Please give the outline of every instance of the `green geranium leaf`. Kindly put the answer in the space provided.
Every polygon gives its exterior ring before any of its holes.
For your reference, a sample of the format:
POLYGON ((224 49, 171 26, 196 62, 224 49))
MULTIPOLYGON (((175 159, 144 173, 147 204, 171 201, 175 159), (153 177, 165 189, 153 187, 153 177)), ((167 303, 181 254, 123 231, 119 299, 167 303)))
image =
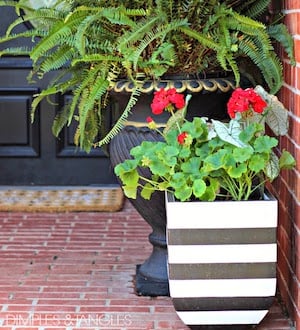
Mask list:
POLYGON ((207 185, 205 193, 200 197, 200 200, 207 201, 214 201, 216 198, 216 193, 219 189, 219 181, 215 179, 211 178, 210 177, 209 184, 210 185, 207 185))
POLYGON ((182 172, 183 171, 185 173, 198 174, 199 172, 200 165, 201 163, 201 159, 194 157, 185 162, 181 165, 182 172))
POLYGON ((167 181, 162 181, 164 182, 159 182, 157 186, 157 189, 160 191, 164 191, 168 188, 169 184, 167 181))
POLYGON ((125 172, 131 171, 131 170, 136 168, 138 164, 138 162, 136 160, 128 159, 121 163, 115 166, 114 170, 115 174, 119 176, 120 175, 125 172))
POLYGON ((205 163, 205 167, 207 171, 216 170, 223 167, 225 163, 225 159, 227 152, 227 151, 222 149, 215 153, 207 157, 204 162, 205 163))
POLYGON ((170 180, 170 185, 175 189, 177 189, 185 185, 186 181, 186 176, 185 174, 181 172, 176 172, 172 177, 171 182, 170 180))
POLYGON ((235 167, 232 167, 228 169, 228 174, 231 176, 229 177, 236 178, 240 178, 243 174, 247 172, 247 168, 246 164, 243 163, 235 167))
POLYGON ((131 155, 136 158, 138 158, 143 155, 144 155, 144 153, 142 145, 138 146, 137 146, 131 149, 130 151, 130 155, 131 155))
POLYGON ((182 126, 182 132, 186 132, 192 136, 193 138, 197 138, 197 140, 205 140, 207 139, 208 131, 207 127, 205 123, 204 119, 203 119, 199 117, 194 117, 192 122, 186 121, 182 126))
POLYGON ((253 155, 249 163, 249 168, 256 173, 257 173, 264 170, 265 169, 266 161, 262 155, 253 155))
POLYGON ((156 159, 152 161, 149 167, 151 171, 154 175, 159 175, 163 176, 169 173, 170 171, 170 166, 167 165, 163 163, 158 159, 156 159))
POLYGON ((122 187, 124 192, 125 196, 129 198, 136 199, 137 191, 137 187, 135 186, 129 186, 125 185, 122 187))
POLYGON ((165 154, 168 158, 178 155, 179 151, 178 148, 177 148, 173 146, 167 146, 164 148, 164 152, 165 154))
POLYGON ((202 179, 198 179, 194 181, 192 189, 193 189, 193 194, 198 198, 204 194, 206 190, 206 184, 202 179))
POLYGON ((246 126, 240 134, 240 139, 246 144, 248 144, 256 135, 258 133, 264 130, 264 127, 261 125, 255 122, 252 123, 246 126))
MULTIPOLYGON (((224 168, 234 167, 235 166, 237 161, 238 161, 234 156, 233 152, 230 150, 229 149, 224 158, 224 168)), ((239 148, 238 150, 240 150, 239 148)))
POLYGON ((208 143, 206 144, 204 144, 199 147, 196 147, 195 152, 196 156, 198 156, 202 159, 206 158, 209 154, 210 152, 210 148, 208 143))
POLYGON ((185 201, 189 200, 192 195, 192 188, 186 185, 182 187, 174 192, 175 197, 179 200, 181 201, 185 201))
POLYGON ((150 200, 151 197, 153 192, 153 188, 151 184, 148 183, 144 185, 141 191, 141 195, 144 199, 149 200, 150 200))
POLYGON ((279 160, 279 164, 280 168, 285 169, 292 169, 296 164, 296 162, 294 158, 288 151, 284 150, 279 160))
POLYGON ((191 154, 191 151, 189 147, 183 146, 179 153, 178 157, 181 158, 186 159, 184 158, 188 158, 191 154))
POLYGON ((226 142, 222 140, 218 137, 217 137, 213 139, 208 142, 209 150, 208 154, 209 153, 211 153, 211 152, 220 148, 224 146, 226 142))
POLYGON ((131 149, 130 154, 136 159, 141 159, 147 153, 150 157, 158 148, 162 148, 165 143, 161 142, 145 141, 143 141, 140 146, 137 146, 131 149))
POLYGON ((137 185, 139 179, 139 175, 137 171, 137 164, 136 160, 127 160, 122 163, 117 165, 114 170, 116 175, 120 177, 122 181, 125 185, 129 185, 134 186, 132 185, 137 185))
POLYGON ((160 159, 168 166, 173 166, 177 163, 177 159, 176 156, 177 156, 179 152, 178 148, 171 146, 167 146, 163 151, 158 154, 160 159))
POLYGON ((246 148, 235 149, 234 148, 233 153, 234 159, 238 162, 244 162, 248 160, 251 156, 253 153, 253 149, 250 147, 244 147, 246 148))
POLYGON ((278 142, 275 138, 267 136, 260 136, 255 140, 254 145, 255 151, 259 153, 270 152, 270 151, 273 147, 277 146, 278 142))

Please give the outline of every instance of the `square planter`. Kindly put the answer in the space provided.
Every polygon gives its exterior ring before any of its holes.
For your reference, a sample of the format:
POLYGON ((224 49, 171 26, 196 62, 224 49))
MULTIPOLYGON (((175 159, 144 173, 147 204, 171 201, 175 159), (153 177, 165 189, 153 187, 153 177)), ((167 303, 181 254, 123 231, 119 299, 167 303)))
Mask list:
POLYGON ((211 327, 218 326, 222 329, 241 329, 246 325, 253 326, 259 324, 268 312, 274 300, 276 289, 276 273, 277 251, 276 237, 277 219, 277 202, 271 194, 266 194, 264 200, 244 201, 185 202, 175 201, 173 195, 166 193, 167 228, 168 270, 170 292, 177 314, 186 325, 211 327))

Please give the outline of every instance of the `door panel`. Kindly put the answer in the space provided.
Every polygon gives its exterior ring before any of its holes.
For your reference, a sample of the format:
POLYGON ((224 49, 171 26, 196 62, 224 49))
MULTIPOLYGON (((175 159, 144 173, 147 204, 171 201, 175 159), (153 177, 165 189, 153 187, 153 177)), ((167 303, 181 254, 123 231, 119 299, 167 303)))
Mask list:
MULTIPOLYGON (((33 125, 30 119, 30 107, 33 96, 43 88, 51 78, 51 75, 41 81, 37 81, 33 84, 28 84, 27 76, 31 69, 31 61, 25 57, 2 57, 0 61, 0 179, 0 185, 84 185, 117 183, 108 158, 100 148, 95 148, 88 154, 78 149, 73 142, 73 135, 75 131, 75 125, 65 128, 58 140, 53 136, 51 128, 55 113, 60 110, 71 96, 67 95, 54 98, 51 102, 43 101, 36 113, 33 125)), ((7 26, 15 17, 14 11, 9 8, 1 7, 0 35, 4 34, 7 26)), ((10 46, 22 45, 20 41, 16 43, 10 43, 10 46)), ((19 29, 26 29, 25 25, 19 29)), ((5 48, 2 44, 0 49, 5 48)))

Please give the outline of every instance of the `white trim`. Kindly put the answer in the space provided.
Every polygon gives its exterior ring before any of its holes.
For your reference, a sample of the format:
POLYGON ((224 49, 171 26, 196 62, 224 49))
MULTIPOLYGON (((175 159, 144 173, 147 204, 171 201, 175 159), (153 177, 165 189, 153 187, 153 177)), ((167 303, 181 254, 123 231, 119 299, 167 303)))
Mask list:
POLYGON ((168 218, 167 225, 168 229, 183 229, 194 228, 198 229, 205 228, 260 228, 272 228, 277 227, 277 200, 262 200, 260 201, 244 201, 240 202, 236 201, 217 202, 166 202, 167 220, 168 218))
POLYGON ((256 310, 254 311, 213 311, 177 312, 178 315, 182 320, 185 324, 192 325, 218 325, 249 324, 258 324, 265 316, 268 312, 268 310, 256 310))
POLYGON ((228 263, 271 262, 277 262, 277 245, 275 244, 244 244, 222 245, 168 245, 168 260, 170 264, 193 263, 228 263))
POLYGON ((276 287, 276 278, 269 279, 240 279, 208 280, 169 280, 170 292, 171 298, 206 297, 250 297, 273 296, 275 295, 276 287))

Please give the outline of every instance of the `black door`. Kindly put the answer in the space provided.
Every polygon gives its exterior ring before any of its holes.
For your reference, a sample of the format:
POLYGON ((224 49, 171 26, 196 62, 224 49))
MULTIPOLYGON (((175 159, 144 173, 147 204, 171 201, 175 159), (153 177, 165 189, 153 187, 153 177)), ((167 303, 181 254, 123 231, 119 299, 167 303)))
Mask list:
MULTIPOLYGON (((0 62, 0 185, 83 185, 116 183, 115 178, 108 159, 103 151, 99 148, 94 149, 88 154, 78 149, 73 142, 74 125, 64 130, 58 140, 52 135, 51 127, 55 114, 62 107, 71 95, 57 96, 55 103, 42 102, 36 116, 34 123, 30 123, 30 106, 33 95, 43 88, 48 81, 38 81, 34 84, 28 84, 26 77, 32 67, 29 59, 25 57, 1 57, 0 62)), ((2 36, 5 32, 6 28, 15 16, 14 10, 6 7, 0 7, 0 32, 2 36)), ((9 46, 17 46, 16 42, 9 46)), ((20 29, 27 29, 26 25, 20 29)), ((5 46, 1 45, 0 51, 5 46)))

